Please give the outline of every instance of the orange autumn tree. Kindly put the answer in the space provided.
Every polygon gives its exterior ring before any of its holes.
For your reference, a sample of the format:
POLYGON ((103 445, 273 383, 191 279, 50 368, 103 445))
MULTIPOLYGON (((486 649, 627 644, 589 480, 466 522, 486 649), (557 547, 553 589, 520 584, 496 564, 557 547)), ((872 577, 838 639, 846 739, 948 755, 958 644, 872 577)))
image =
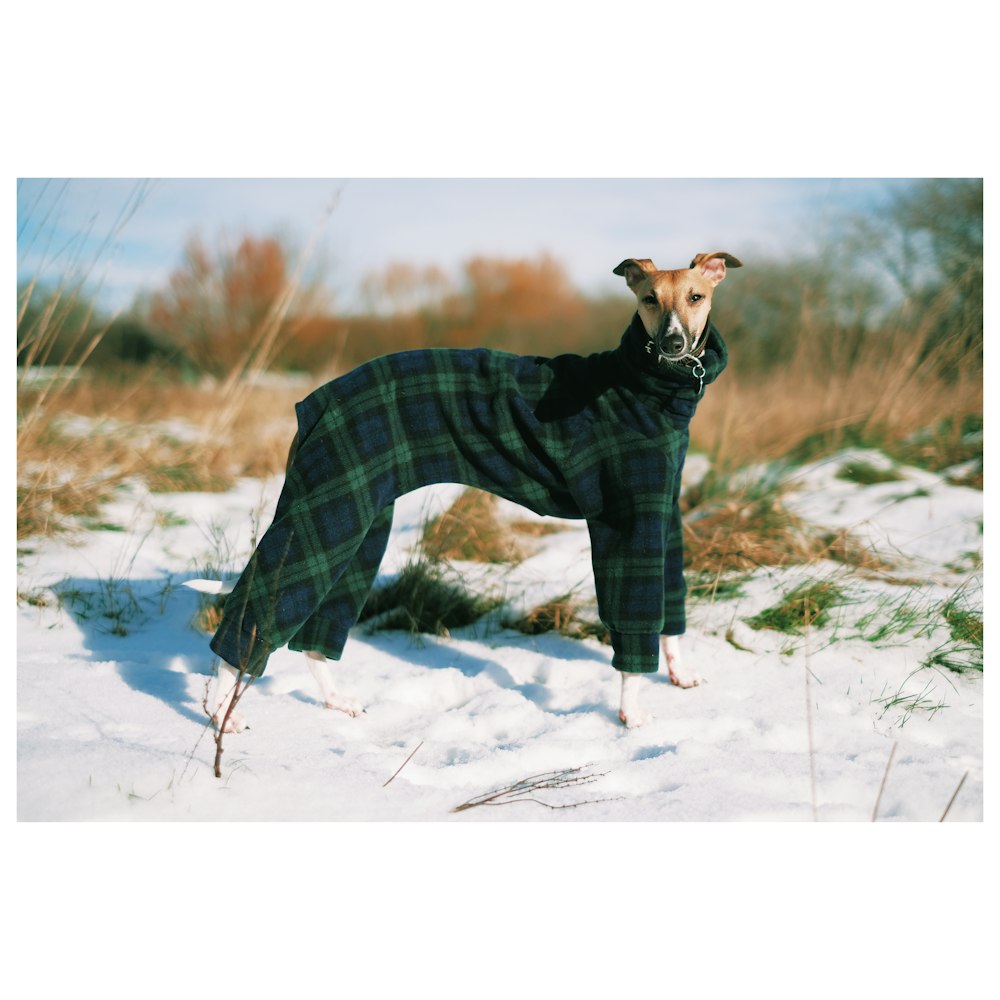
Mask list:
POLYGON ((225 245, 212 253, 197 236, 186 245, 182 264, 170 275, 167 288, 152 295, 147 308, 149 326, 178 345, 201 370, 216 375, 229 373, 242 363, 269 324, 278 324, 276 343, 286 342, 305 319, 322 311, 323 299, 319 282, 314 275, 303 281, 293 271, 288 250, 277 237, 244 236, 233 249, 225 245))
POLYGON ((571 345, 587 308, 585 299, 571 284, 562 265, 550 256, 544 255, 536 260, 504 260, 481 257, 471 259, 464 266, 464 286, 461 305, 455 311, 464 314, 460 327, 474 335, 476 342, 522 353, 536 352, 543 343, 551 350, 571 345))
POLYGON ((367 277, 362 287, 362 298, 374 327, 384 324, 384 336, 375 336, 383 350, 394 350, 431 346, 469 347, 484 346, 524 353, 577 349, 588 302, 571 284, 562 265, 545 254, 536 260, 475 257, 464 262, 458 282, 451 280, 439 266, 423 267, 397 262, 367 277))

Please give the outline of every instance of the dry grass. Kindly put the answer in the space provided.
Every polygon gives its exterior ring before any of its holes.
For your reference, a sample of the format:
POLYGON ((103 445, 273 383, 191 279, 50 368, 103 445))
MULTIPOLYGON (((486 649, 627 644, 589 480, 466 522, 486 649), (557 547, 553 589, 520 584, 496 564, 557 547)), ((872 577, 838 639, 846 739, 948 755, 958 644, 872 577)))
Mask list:
POLYGON ((610 632, 603 623, 589 619, 581 614, 581 603, 570 594, 566 594, 537 606, 520 618, 507 622, 507 626, 530 635, 536 635, 554 631, 562 635, 576 639, 594 638, 606 645, 610 645, 610 632))
POLYGON ((480 490, 471 488, 464 491, 451 507, 440 516, 429 521, 424 528, 421 545, 426 556, 433 560, 455 560, 491 563, 518 563, 528 555, 528 550, 512 537, 510 525, 502 520, 497 513, 498 497, 480 490))
POLYGON ((139 478, 154 492, 228 490, 236 476, 267 476, 283 471, 289 443, 295 431, 294 402, 305 394, 304 389, 261 387, 246 389, 243 408, 229 430, 214 429, 219 407, 219 389, 211 385, 194 386, 160 382, 147 372, 128 384, 80 374, 46 393, 23 386, 18 397, 19 416, 25 414, 18 432, 17 537, 56 532, 72 524, 75 518, 93 518, 121 484, 139 478))
POLYGON ((516 533, 527 537, 538 538, 570 530, 566 525, 561 523, 515 519, 510 522, 509 527, 516 533))
POLYGON ((207 635, 213 635, 221 624, 225 601, 225 595, 206 597, 199 603, 199 607, 194 616, 191 623, 195 629, 207 635))
POLYGON ((804 461, 851 445, 876 448, 898 460, 938 470, 969 461, 973 468, 961 478, 964 485, 982 486, 982 438, 983 388, 982 371, 977 359, 947 358, 927 350, 939 318, 932 309, 918 321, 850 346, 825 341, 808 330, 806 317, 795 355, 788 365, 752 379, 741 374, 737 361, 700 405, 692 427, 692 446, 713 458, 713 476, 683 498, 687 569, 708 582, 761 566, 804 564, 824 558, 846 563, 867 572, 884 573, 892 567, 847 533, 821 535, 787 510, 779 491, 760 484, 733 489, 725 476, 751 463, 785 459, 804 461))
POLYGON ((745 573, 764 566, 800 565, 827 559, 874 571, 887 571, 891 566, 846 532, 821 533, 789 511, 783 501, 781 488, 776 484, 756 483, 734 486, 727 480, 711 476, 682 496, 686 570, 702 581, 716 581, 712 591, 725 576, 745 573))
POLYGON ((740 497, 726 498, 694 511, 684 522, 686 560, 688 569, 696 573, 719 575, 750 570, 763 566, 776 566, 809 562, 818 557, 820 549, 816 539, 802 521, 787 511, 778 496, 755 499, 745 503, 740 497))
POLYGON ((18 359, 20 363, 17 400, 18 498, 17 503, 18 537, 60 530, 73 517, 86 516, 127 479, 138 476, 153 490, 225 490, 236 475, 263 476, 282 470, 295 426, 292 404, 306 393, 276 390, 263 381, 280 348, 286 319, 303 281, 304 270, 320 234, 318 229, 312 242, 247 335, 243 352, 218 383, 191 386, 163 380, 157 365, 131 370, 116 379, 94 376, 83 366, 111 325, 92 329, 92 309, 82 297, 80 287, 69 284, 50 296, 39 317, 25 321, 38 290, 34 281, 18 292, 18 359), (85 417, 83 433, 66 429, 66 416, 85 417), (181 440, 164 422, 184 420, 181 440), (42 382, 35 378, 43 365, 53 376, 42 382))
POLYGON ((796 455, 803 459, 832 452, 847 445, 867 445, 936 470, 982 455, 981 443, 967 444, 964 431, 982 421, 984 393, 982 367, 976 358, 946 357, 944 350, 928 351, 939 315, 932 309, 919 319, 865 340, 861 346, 832 343, 808 330, 806 317, 795 355, 789 363, 762 376, 748 377, 740 372, 737 345, 733 345, 733 362, 716 387, 707 392, 692 426, 692 447, 712 455, 721 470, 738 469, 750 461, 765 461, 796 455), (943 375, 943 363, 954 375, 943 375))

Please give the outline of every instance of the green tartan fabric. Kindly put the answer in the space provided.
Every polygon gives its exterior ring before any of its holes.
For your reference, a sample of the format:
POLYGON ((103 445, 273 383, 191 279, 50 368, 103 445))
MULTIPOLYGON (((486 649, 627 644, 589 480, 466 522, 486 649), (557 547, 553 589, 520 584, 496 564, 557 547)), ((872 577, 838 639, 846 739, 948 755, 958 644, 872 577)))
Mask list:
POLYGON ((611 632, 614 668, 628 672, 655 672, 659 665, 658 635, 680 635, 685 628, 682 530, 678 502, 690 420, 703 390, 726 366, 727 352, 720 334, 711 326, 700 379, 688 365, 658 361, 637 314, 616 349, 586 356, 530 357, 483 349, 410 351, 378 358, 321 387, 296 406, 299 442, 270 526, 228 598, 211 648, 232 666, 260 676, 272 651, 285 644, 339 658, 375 579, 389 537, 394 499, 420 487, 448 481, 484 489, 545 515, 588 520, 599 615, 611 632))

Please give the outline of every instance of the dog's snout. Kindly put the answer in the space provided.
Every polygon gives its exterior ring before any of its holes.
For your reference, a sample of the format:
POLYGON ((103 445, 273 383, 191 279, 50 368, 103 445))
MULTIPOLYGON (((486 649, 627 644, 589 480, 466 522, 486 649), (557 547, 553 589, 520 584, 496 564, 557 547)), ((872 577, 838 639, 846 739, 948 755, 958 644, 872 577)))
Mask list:
POLYGON ((668 322, 664 323, 655 339, 657 348, 661 357, 672 359, 678 359, 689 353, 691 345, 690 339, 686 329, 675 317, 670 317, 668 322))
POLYGON ((684 353, 685 345, 685 340, 683 336, 679 334, 669 334, 662 340, 662 346, 664 353, 672 356, 684 353))

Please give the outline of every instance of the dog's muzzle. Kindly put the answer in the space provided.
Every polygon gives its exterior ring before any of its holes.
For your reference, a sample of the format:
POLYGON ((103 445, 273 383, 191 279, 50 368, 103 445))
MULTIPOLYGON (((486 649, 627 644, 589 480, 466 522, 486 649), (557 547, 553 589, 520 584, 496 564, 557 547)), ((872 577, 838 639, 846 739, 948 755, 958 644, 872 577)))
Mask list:
POLYGON ((668 330, 657 335, 655 342, 658 355, 665 360, 677 362, 693 353, 694 345, 694 340, 687 331, 668 330))
POLYGON ((698 338, 693 337, 686 329, 674 327, 661 330, 647 342, 646 349, 651 356, 655 353, 658 366, 662 362, 690 367, 691 374, 699 380, 698 392, 700 397, 703 388, 706 371, 699 356, 703 351, 707 342, 708 323, 703 332, 698 338))
POLYGON ((664 326, 653 335, 646 347, 648 353, 656 356, 658 363, 667 362, 691 365, 696 362, 698 355, 703 351, 707 342, 708 322, 700 335, 694 336, 680 323, 672 322, 664 326))

